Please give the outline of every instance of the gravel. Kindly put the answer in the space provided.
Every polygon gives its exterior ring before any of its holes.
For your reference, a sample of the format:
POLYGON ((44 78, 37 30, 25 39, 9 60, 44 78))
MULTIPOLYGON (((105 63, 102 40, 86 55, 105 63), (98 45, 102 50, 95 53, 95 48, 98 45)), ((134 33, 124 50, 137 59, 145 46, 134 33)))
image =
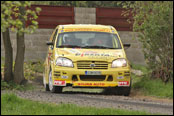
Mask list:
POLYGON ((141 110, 146 111, 152 113, 156 113, 172 115, 173 113, 173 100, 169 102, 159 101, 154 100, 145 98, 143 98, 137 97, 139 98, 128 96, 130 97, 111 95, 106 95, 99 93, 77 92, 65 91, 63 93, 59 94, 48 92, 47 92, 43 89, 44 87, 40 85, 37 85, 37 89, 28 91, 16 91, 18 90, 13 91, 9 91, 1 90, 1 94, 6 93, 10 93, 10 92, 14 93, 18 96, 22 98, 29 99, 34 101, 38 101, 43 102, 60 104, 64 103, 68 103, 75 104, 81 106, 90 106, 100 108, 110 108, 134 110, 141 110))

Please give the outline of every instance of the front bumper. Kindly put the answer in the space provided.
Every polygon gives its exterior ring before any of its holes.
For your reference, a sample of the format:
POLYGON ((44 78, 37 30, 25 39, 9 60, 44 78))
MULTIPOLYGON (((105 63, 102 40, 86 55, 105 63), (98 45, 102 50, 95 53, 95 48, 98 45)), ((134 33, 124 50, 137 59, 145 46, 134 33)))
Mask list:
POLYGON ((64 86, 81 87, 108 87, 125 86, 130 86, 130 76, 131 78, 130 72, 130 68, 127 67, 123 68, 110 68, 106 70, 84 69, 78 69, 66 67, 57 67, 53 69, 53 85, 56 86, 64 86), (85 71, 99 71, 102 73, 99 75, 86 75, 85 71))

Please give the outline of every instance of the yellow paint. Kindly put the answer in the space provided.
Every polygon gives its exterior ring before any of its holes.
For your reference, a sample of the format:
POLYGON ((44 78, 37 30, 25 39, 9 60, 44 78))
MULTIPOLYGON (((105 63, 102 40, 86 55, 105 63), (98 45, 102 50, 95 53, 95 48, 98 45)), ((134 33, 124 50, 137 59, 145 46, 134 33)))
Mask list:
POLYGON ((89 82, 91 81, 87 82, 79 81, 80 82, 75 82, 73 83, 73 87, 80 87, 78 86, 85 87, 90 87, 88 86, 93 87, 115 87, 119 85, 115 82, 89 82))
MULTIPOLYGON (((75 87, 77 86, 86 87, 114 87, 118 86, 118 82, 121 81, 129 81, 130 83, 130 76, 127 76, 122 79, 117 79, 118 75, 118 72, 130 72, 130 67, 128 62, 127 67, 113 68, 111 68, 112 61, 118 58, 123 58, 127 59, 124 49, 119 36, 116 30, 114 29, 111 30, 111 26, 97 25, 81 25, 75 24, 77 25, 61 25, 57 26, 50 38, 50 42, 51 41, 55 38, 57 38, 58 34, 63 32, 85 31, 87 31, 104 32, 117 34, 122 47, 122 49, 82 49, 62 48, 56 48, 56 46, 54 43, 54 48, 48 47, 48 53, 44 65, 45 63, 44 77, 47 84, 48 84, 49 80, 48 76, 51 68, 52 72, 53 81, 56 80, 66 81, 66 84, 70 84, 75 87), (109 69, 78 69, 77 66, 77 62, 81 60, 90 61, 94 61, 98 62, 103 61, 107 62, 108 68, 109 69), (85 71, 100 71, 101 75, 105 75, 106 79, 103 81, 83 81, 80 79, 80 75, 85 75, 85 71), (55 65, 56 59, 59 57, 65 57, 71 60, 72 60, 74 66, 72 67, 65 67, 57 66, 55 65), (110 76, 114 77, 113 78, 113 81, 109 81, 105 80, 110 76), (76 76, 78 81, 73 81, 72 78, 74 74, 76 76), (54 37, 54 33, 57 28, 59 33, 55 36, 54 37), (59 72, 55 74, 59 74, 61 75, 55 77, 54 72, 59 72), (67 78, 60 78, 64 75, 69 77, 67 78)), ((61 45, 62 41, 58 44, 61 45)), ((55 39, 55 42, 57 42, 57 39, 55 39)), ((116 43, 114 46, 118 46, 116 43)), ((125 75, 120 75, 123 76, 125 75)))
POLYGON ((67 32, 80 31, 89 31, 102 32, 111 32, 111 30, 107 29, 102 29, 88 28, 81 28, 73 29, 75 28, 70 28, 68 29, 63 29, 63 32, 67 32))

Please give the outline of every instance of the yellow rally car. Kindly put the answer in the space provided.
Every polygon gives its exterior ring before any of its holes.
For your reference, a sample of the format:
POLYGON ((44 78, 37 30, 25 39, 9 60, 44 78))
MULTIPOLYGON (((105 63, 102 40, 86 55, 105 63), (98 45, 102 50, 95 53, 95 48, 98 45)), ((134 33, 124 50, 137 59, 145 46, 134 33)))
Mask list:
MULTIPOLYGON (((57 26, 50 38, 49 42, 46 43, 49 45, 48 52, 45 63, 45 70, 43 76, 43 81, 46 91, 50 91, 54 93, 58 93, 62 92, 63 87, 69 86, 76 87, 93 87, 111 88, 117 91, 121 91, 122 95, 128 96, 130 93, 131 85, 130 66, 126 57, 125 51, 118 34, 115 28, 111 26, 84 24, 71 24, 67 25, 61 25, 57 26)), ((123 46, 129 47, 131 44, 126 44, 123 46)))

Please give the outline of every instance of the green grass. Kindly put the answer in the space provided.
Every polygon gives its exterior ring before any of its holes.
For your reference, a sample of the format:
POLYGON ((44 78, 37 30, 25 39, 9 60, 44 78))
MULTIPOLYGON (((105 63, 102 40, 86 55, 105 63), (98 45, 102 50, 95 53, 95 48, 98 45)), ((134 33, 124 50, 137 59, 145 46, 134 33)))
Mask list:
POLYGON ((173 82, 170 82, 166 84, 160 79, 151 79, 148 73, 149 71, 146 66, 140 65, 135 65, 135 63, 132 67, 133 69, 140 70, 145 74, 141 76, 138 76, 134 74, 132 74, 132 76, 133 82, 132 87, 134 91, 139 91, 145 95, 150 96, 154 96, 160 98, 168 98, 173 99, 173 82))
POLYGON ((140 70, 145 74, 149 72, 149 68, 148 70, 147 66, 139 64, 135 64, 131 63, 131 68, 136 70, 140 70))
POLYGON ((124 115, 151 115, 151 114, 144 111, 132 111, 119 109, 103 108, 86 107, 82 107, 72 104, 62 104, 58 105, 54 104, 42 103, 29 100, 22 99, 13 94, 2 94, 1 97, 1 114, 4 115, 124 115))
POLYGON ((171 82, 166 84, 159 79, 155 79, 155 80, 148 78, 150 77, 144 76, 143 76, 140 81, 137 82, 133 84, 133 89, 136 90, 141 91, 144 95, 153 96, 161 98, 168 98, 173 99, 173 83, 171 82))

